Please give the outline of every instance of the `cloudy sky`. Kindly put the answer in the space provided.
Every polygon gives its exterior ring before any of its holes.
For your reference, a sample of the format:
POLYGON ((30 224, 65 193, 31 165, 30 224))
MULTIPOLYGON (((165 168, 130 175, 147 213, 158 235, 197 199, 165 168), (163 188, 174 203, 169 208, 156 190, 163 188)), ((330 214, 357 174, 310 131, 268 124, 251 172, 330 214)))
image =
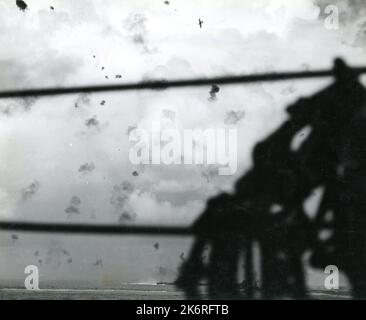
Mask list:
MULTIPOLYGON (((60 222, 155 224, 190 224, 204 208, 206 199, 222 190, 230 190, 235 180, 251 167, 251 151, 254 144, 273 130, 285 119, 284 107, 302 96, 310 95, 328 84, 330 79, 246 85, 222 86, 214 99, 210 99, 209 87, 176 89, 157 91, 88 94, 38 98, 0 100, 0 219, 60 222), (130 145, 127 132, 136 127, 149 130, 153 121, 159 121, 178 130, 201 128, 221 128, 228 123, 239 131, 238 172, 232 176, 217 176, 217 168, 193 165, 131 165, 128 156, 130 145)), ((270 0, 249 1, 227 0, 156 0, 116 1, 26 0, 28 7, 24 12, 18 9, 14 1, 0 0, 0 90, 38 87, 125 83, 149 79, 170 79, 214 76, 260 72, 330 68, 335 57, 342 56, 351 65, 365 65, 366 31, 366 12, 362 1, 270 0), (326 8, 330 3, 339 9, 339 27, 333 30, 326 27, 326 8), (201 29, 197 23, 200 18, 204 22, 201 29)), ((181 252, 188 253, 190 239, 33 235, 0 232, 0 279, 23 281, 26 264, 39 265, 42 280, 85 280, 97 285, 105 285, 111 282, 133 282, 166 281, 174 279, 181 252)), ((308 280, 316 285, 321 277, 312 272, 308 280)))

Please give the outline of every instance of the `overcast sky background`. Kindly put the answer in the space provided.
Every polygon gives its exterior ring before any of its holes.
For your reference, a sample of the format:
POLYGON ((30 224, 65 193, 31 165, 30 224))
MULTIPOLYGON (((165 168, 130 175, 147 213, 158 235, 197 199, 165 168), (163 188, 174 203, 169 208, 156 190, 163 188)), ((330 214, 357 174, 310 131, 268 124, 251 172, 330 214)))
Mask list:
MULTIPOLYGON (((117 223, 190 224, 204 208, 206 199, 222 190, 230 190, 235 180, 251 167, 251 149, 255 143, 277 127, 285 118, 284 107, 302 96, 310 95, 328 84, 330 80, 324 79, 221 87, 214 101, 210 100, 209 87, 176 89, 172 90, 61 96, 52 98, 0 99, 0 219, 60 222, 117 223), (136 126, 150 130, 152 121, 162 121, 165 126, 179 129, 220 128, 232 111, 245 116, 232 126, 238 129, 239 137, 238 173, 233 176, 218 176, 215 168, 190 165, 163 166, 156 165, 132 166, 128 158, 128 130, 136 126), (171 110, 174 118, 169 118, 165 110, 171 110)), ((172 79, 272 71, 303 70, 330 68, 335 57, 342 55, 350 65, 365 65, 366 27, 366 12, 363 1, 278 0, 274 1, 202 0, 169 0, 169 6, 162 1, 72 0, 27 0, 28 8, 24 13, 17 8, 14 1, 0 0, 0 90, 21 88, 121 83, 152 79, 172 79), (324 8, 329 4, 338 5, 340 15, 339 30, 327 30, 324 25, 324 8), (198 27, 198 19, 204 20, 202 28, 198 27)), ((189 239, 41 235, 0 232, 0 279, 17 279, 23 283, 25 265, 35 264, 40 267, 41 282, 48 280, 85 280, 97 285, 106 285, 111 282, 133 282, 166 281, 174 279, 181 252, 188 253, 189 239), (103 266, 93 266, 98 259, 103 259, 103 266), (153 247, 156 242, 160 243, 159 250, 153 247)), ((321 285, 322 276, 310 270, 309 282, 321 285)))

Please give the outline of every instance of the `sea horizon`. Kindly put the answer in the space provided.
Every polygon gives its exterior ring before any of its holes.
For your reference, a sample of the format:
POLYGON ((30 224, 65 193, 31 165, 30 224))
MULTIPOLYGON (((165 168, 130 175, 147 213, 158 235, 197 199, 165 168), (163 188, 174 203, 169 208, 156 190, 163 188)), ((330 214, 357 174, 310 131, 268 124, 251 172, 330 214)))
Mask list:
MULTIPOLYGON (((185 300, 184 292, 180 290, 172 283, 160 284, 124 283, 117 287, 101 288, 100 287, 68 288, 45 287, 35 290, 28 290, 23 287, 0 287, 0 300, 64 300, 128 300, 142 300, 146 299, 157 300, 185 300)), ((308 290, 309 299, 322 299, 320 300, 334 299, 347 300, 352 298, 349 288, 343 288, 328 290, 319 288, 312 288, 308 290)), ((205 291, 206 284, 200 285, 203 297, 207 297, 205 291)), ((243 297, 241 298, 245 299, 245 291, 242 289, 243 297)), ((260 289, 255 296, 259 298, 260 289)))

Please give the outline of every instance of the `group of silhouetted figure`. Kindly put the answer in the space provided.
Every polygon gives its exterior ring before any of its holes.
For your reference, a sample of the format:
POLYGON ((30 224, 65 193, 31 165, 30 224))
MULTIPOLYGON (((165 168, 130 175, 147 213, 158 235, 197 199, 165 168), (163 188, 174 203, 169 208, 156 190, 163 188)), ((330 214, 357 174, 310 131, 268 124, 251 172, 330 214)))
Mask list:
MULTIPOLYGON (((253 283, 254 264, 253 251, 254 245, 258 249, 261 284, 260 298, 306 298, 308 293, 305 274, 304 257, 308 252, 310 267, 323 269, 328 265, 336 265, 347 277, 352 288, 353 298, 366 297, 366 91, 359 81, 358 76, 340 59, 336 59, 334 66, 334 83, 309 98, 302 98, 287 108, 288 118, 277 130, 253 148, 253 167, 236 182, 234 194, 223 193, 209 200, 204 212, 192 226, 196 236, 189 255, 182 264, 176 284, 183 289, 188 297, 200 297, 199 283, 207 281, 209 298, 234 298, 244 296, 238 284, 239 262, 244 257, 244 274, 246 283, 253 283), (318 189, 323 190, 320 202, 314 213, 310 216, 304 209, 304 202, 318 189), (306 127, 310 132, 298 147, 293 147, 293 140, 306 127), (209 253, 207 261, 202 258, 207 249, 209 253)), ((247 286, 244 295, 249 298, 255 296, 253 286, 247 286)))

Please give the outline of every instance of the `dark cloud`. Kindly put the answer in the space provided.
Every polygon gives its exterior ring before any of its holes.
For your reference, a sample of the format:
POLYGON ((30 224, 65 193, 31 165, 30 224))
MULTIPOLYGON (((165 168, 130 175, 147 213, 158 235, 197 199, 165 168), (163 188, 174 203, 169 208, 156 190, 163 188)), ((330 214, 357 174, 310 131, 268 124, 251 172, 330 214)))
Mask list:
POLYGON ((71 205, 65 209, 65 211, 68 215, 68 217, 70 217, 74 214, 80 214, 80 213, 79 209, 75 206, 73 205, 71 205))
POLYGON ((114 186, 113 189, 115 192, 119 192, 127 194, 131 194, 134 190, 134 186, 128 181, 123 181, 121 184, 117 185, 114 186))
POLYGON ((22 104, 23 105, 25 110, 29 110, 31 107, 31 106, 35 104, 35 102, 39 99, 36 97, 28 97, 20 99, 22 104))
POLYGON ((90 98, 90 94, 86 93, 83 93, 79 95, 75 101, 74 105, 76 108, 85 105, 90 105, 91 100, 90 98))
POLYGON ((125 28, 132 38, 132 41, 136 44, 142 47, 144 52, 148 53, 150 51, 147 45, 147 37, 148 33, 146 25, 147 19, 144 14, 136 13, 134 14, 130 14, 128 18, 125 21, 124 26, 125 28))
POLYGON ((232 110, 227 112, 226 111, 226 115, 224 121, 225 124, 230 124, 234 125, 238 123, 239 121, 243 119, 245 115, 245 111, 241 110, 236 111, 232 110))
POLYGON ((76 205, 77 206, 81 204, 81 201, 79 197, 75 196, 74 195, 71 199, 71 201, 70 201, 72 205, 76 205))
POLYGON ((25 98, 21 98, 15 99, 10 102, 5 101, 1 103, 0 108, 1 112, 5 115, 9 116, 14 114, 18 111, 27 111, 31 110, 31 107, 35 104, 38 99, 39 98, 33 97, 27 97, 25 98))
POLYGON ((115 193, 111 196, 110 203, 116 208, 123 208, 129 197, 125 194, 115 193))
POLYGON ((19 241, 19 239, 18 235, 14 234, 11 235, 12 243, 13 245, 18 239, 19 241))
POLYGON ((79 197, 75 196, 73 196, 70 201, 70 205, 64 210, 67 214, 68 216, 68 218, 70 218, 74 215, 76 214, 80 214, 80 212, 79 207, 81 203, 81 199, 79 197))
POLYGON ((112 195, 110 199, 110 203, 114 208, 116 213, 119 214, 118 223, 126 223, 130 222, 135 221, 137 216, 135 212, 131 207, 129 203, 129 199, 131 194, 133 193, 134 189, 133 185, 129 181, 125 181, 120 184, 114 186, 112 195))
POLYGON ((134 189, 133 185, 129 182, 125 181, 120 184, 113 187, 113 193, 111 197, 110 202, 115 208, 116 210, 120 210, 121 208, 125 208, 126 205, 130 195, 133 191, 134 189))
POLYGON ((35 256, 38 260, 38 264, 42 264, 44 260, 46 264, 52 268, 56 269, 60 267, 63 263, 70 263, 72 262, 72 258, 70 252, 62 247, 58 242, 52 241, 51 243, 46 250, 45 254, 40 252, 40 250, 36 250, 34 253, 34 258, 35 256))
POLYGON ((218 86, 214 84, 215 85, 212 85, 209 93, 210 95, 209 100, 212 101, 216 100, 217 96, 216 95, 220 90, 219 86, 218 86))
POLYGON ((34 181, 27 187, 23 189, 22 188, 21 195, 22 201, 26 201, 32 198, 38 191, 40 187, 40 183, 38 181, 34 181))
POLYGON ((80 166, 78 170, 79 172, 84 173, 88 173, 92 172, 95 168, 95 166, 93 162, 89 162, 91 163, 85 163, 80 166))
POLYGON ((94 115, 93 117, 88 119, 85 121, 85 125, 89 128, 96 128, 98 129, 99 127, 99 123, 100 125, 99 121, 98 121, 96 116, 94 115))
POLYGON ((136 218, 136 213, 132 211, 124 211, 119 217, 119 223, 123 223, 130 222, 134 221, 136 218))
POLYGON ((93 264, 93 266, 102 267, 103 267, 103 260, 101 259, 97 259, 93 264))

